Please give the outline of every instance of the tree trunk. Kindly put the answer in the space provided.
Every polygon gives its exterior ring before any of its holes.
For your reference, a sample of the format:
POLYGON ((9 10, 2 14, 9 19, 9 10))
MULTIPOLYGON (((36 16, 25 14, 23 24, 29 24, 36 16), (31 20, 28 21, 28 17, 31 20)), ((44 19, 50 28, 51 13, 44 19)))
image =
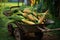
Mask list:
POLYGON ((56 16, 59 18, 60 18, 60 0, 56 0, 55 3, 56 8, 57 12, 56 16))
POLYGON ((59 2, 59 19, 60 17, 60 0, 59 2))
POLYGON ((25 5, 29 4, 27 2, 27 0, 24 0, 25 5))
POLYGON ((30 5, 30 0, 24 0, 24 4, 26 5, 30 5))

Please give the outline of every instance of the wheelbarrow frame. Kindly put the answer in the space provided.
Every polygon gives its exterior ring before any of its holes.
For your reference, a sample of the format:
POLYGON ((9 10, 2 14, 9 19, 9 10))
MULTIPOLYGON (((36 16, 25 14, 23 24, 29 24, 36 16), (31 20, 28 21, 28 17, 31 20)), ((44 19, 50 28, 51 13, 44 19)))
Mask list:
MULTIPOLYGON (((9 24, 9 26, 8 26, 8 31, 10 35, 13 35, 16 38, 16 40, 23 40, 24 38, 29 40, 29 39, 34 39, 34 40, 37 40, 38 39, 38 40, 41 40, 43 36, 43 32, 37 28, 32 28, 34 26, 36 27, 36 26, 43 26, 43 24, 40 25, 22 25, 20 22, 14 22, 17 25, 17 27, 13 28, 13 26, 11 26, 11 24, 9 24), (30 28, 27 28, 27 30, 26 30, 26 26, 30 28), (30 30, 32 30, 30 31, 30 30), (31 28, 30 27, 31 27, 31 28), (31 28, 32 28, 32 29, 31 28), (10 30, 9 29, 10 29, 10 30)), ((42 28, 44 28, 42 27, 42 28)))

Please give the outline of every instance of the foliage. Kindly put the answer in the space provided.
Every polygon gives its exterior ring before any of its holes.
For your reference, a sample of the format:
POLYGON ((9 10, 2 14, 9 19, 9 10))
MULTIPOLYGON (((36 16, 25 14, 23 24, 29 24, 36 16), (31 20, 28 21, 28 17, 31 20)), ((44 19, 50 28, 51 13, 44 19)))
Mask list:
POLYGON ((1 17, 0 15, 0 27, 5 27, 9 24, 7 23, 13 22, 13 20, 9 20, 6 16, 2 15, 1 17))
POLYGON ((8 31, 9 30, 5 27, 1 27, 3 28, 0 28, 0 40, 16 40, 11 36, 9 36, 8 31))
POLYGON ((37 11, 40 12, 44 12, 48 9, 47 4, 47 2, 43 0, 41 0, 37 6, 37 11))

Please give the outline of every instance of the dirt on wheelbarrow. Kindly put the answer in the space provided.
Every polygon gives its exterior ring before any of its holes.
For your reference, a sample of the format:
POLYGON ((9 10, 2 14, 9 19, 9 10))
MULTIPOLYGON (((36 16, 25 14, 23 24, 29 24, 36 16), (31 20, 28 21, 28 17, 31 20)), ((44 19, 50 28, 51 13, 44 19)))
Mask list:
POLYGON ((44 35, 42 39, 43 40, 60 40, 60 37, 55 34, 49 33, 44 33, 44 35))

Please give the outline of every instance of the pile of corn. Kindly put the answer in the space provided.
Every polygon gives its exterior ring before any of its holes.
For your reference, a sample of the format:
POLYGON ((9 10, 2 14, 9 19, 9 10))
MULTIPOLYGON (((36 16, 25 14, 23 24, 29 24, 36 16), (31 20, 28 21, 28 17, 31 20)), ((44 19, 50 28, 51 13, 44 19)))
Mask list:
POLYGON ((43 23, 46 13, 47 15, 48 9, 47 11, 43 13, 39 13, 32 11, 28 8, 26 8, 22 11, 20 10, 15 14, 10 17, 11 18, 15 19, 13 20, 18 20, 25 24, 33 25, 36 24, 44 24, 44 21, 43 23))

